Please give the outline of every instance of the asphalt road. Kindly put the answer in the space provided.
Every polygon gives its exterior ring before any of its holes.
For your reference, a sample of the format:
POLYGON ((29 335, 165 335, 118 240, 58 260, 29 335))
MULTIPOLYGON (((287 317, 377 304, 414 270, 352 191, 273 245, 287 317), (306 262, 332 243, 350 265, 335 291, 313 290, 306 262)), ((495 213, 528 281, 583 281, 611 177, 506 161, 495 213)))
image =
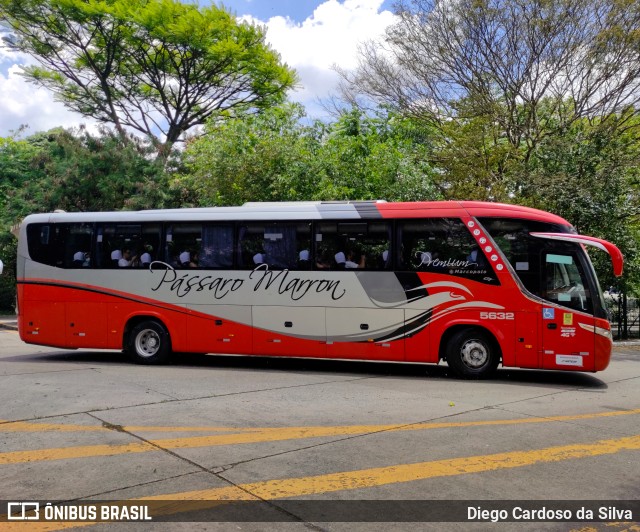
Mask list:
MULTIPOLYGON (((0 500, 49 502, 126 501, 149 504, 153 523, 137 524, 137 530, 309 530, 442 530, 444 524, 427 520, 449 520, 447 530, 562 530, 599 531, 640 530, 640 347, 617 347, 610 368, 598 374, 501 369, 493 380, 476 382, 451 379, 446 367, 220 356, 185 356, 178 363, 160 368, 131 365, 120 352, 68 351, 23 344, 15 331, 0 329, 0 500), (606 508, 597 522, 513 522, 513 506, 567 508, 575 516, 577 500, 585 507, 606 508), (509 522, 494 524, 467 518, 476 508, 508 511, 509 522), (212 507, 212 501, 251 501, 212 507), (616 511, 629 507, 635 508, 631 516, 616 511), (193 500, 209 501, 194 506, 193 500)), ((12 530, 60 529, 81 526, 99 530, 124 529, 125 524, 83 522, 29 523, 11 521, 0 526, 12 530)))

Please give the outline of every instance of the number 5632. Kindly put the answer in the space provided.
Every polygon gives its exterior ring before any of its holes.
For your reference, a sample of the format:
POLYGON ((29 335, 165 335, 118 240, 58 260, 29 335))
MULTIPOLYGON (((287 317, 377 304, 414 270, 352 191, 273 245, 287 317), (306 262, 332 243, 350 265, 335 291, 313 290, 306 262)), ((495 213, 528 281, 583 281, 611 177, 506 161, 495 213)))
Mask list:
POLYGON ((480 312, 480 319, 487 320, 514 320, 514 313, 510 312, 480 312))

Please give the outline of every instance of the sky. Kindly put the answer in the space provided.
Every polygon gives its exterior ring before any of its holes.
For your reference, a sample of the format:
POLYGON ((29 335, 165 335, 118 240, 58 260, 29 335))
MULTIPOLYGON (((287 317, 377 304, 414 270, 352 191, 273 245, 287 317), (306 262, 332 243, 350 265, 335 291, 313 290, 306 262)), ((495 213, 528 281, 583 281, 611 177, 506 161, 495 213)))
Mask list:
MULTIPOLYGON (((347 70, 355 68, 357 61, 357 46, 359 42, 380 37, 388 25, 393 23, 392 0, 226 0, 221 3, 239 18, 263 25, 267 28, 267 42, 280 54, 282 61, 297 71, 300 82, 295 90, 289 93, 289 98, 305 105, 309 117, 322 119, 326 113, 319 102, 335 93, 339 76, 332 70, 333 64, 347 70)), ((92 120, 69 111, 60 103, 55 101, 51 93, 26 82, 20 75, 20 65, 34 61, 30 57, 12 53, 0 46, 0 137, 8 136, 22 125, 28 125, 25 135, 59 126, 76 127, 82 124, 92 128, 92 120)), ((202 6, 208 0, 200 0, 202 6)))

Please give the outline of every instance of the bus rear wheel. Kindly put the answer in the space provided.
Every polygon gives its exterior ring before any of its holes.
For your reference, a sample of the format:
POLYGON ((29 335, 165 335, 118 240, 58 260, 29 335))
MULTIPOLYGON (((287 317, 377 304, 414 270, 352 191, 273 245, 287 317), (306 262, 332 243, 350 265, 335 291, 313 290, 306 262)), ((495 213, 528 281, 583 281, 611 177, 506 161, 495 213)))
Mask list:
POLYGON ((164 326, 160 323, 153 320, 148 320, 139 323, 133 327, 128 336, 126 351, 132 361, 138 364, 151 365, 165 363, 169 358, 171 354, 171 348, 170 335, 164 326))
POLYGON ((476 379, 487 378, 495 372, 500 360, 499 350, 492 338, 486 333, 477 329, 462 329, 454 334, 449 341, 446 348, 446 360, 449 366, 458 377, 469 379, 476 379))

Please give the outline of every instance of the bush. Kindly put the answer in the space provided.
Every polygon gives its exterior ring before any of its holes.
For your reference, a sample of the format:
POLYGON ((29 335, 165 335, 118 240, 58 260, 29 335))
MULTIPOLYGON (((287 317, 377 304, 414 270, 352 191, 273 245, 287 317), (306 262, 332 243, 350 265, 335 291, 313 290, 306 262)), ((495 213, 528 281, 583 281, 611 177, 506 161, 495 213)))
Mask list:
POLYGON ((17 239, 10 233, 0 233, 0 260, 2 260, 4 265, 4 270, 0 277, 0 313, 14 313, 16 301, 16 271, 17 239))

